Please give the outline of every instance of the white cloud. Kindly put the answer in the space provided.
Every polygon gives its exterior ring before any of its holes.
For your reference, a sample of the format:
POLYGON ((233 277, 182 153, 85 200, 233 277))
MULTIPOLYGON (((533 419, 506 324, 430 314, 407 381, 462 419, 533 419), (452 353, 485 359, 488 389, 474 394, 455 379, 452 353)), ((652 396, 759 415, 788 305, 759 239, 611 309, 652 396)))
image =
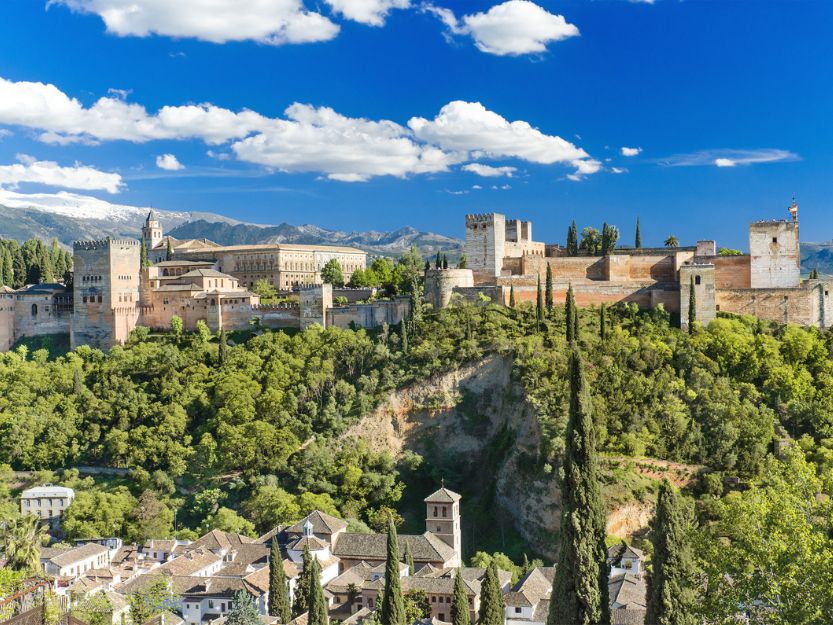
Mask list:
POLYGON ((473 184, 471 188, 474 190, 482 190, 483 187, 481 185, 475 184, 474 186, 473 184))
POLYGON ((567 22, 563 16, 550 13, 543 8, 528 0, 509 0, 491 7, 488 11, 466 15, 458 20, 452 11, 446 8, 428 5, 424 8, 438 17, 448 28, 451 33, 457 35, 469 35, 474 39, 476 47, 484 52, 501 56, 508 55, 513 56, 545 52, 549 43, 580 35, 579 29, 574 25, 567 22))
POLYGON ((496 167, 478 163, 470 163, 463 166, 461 169, 478 175, 484 177, 502 177, 500 176, 512 177, 517 170, 515 167, 507 166, 496 167))
POLYGON ((239 0, 49 0, 46 6, 63 5, 73 11, 98 15, 104 22, 108 32, 120 36, 135 36, 144 37, 154 34, 172 37, 194 38, 215 43, 234 41, 252 40, 272 45, 325 41, 333 38, 339 33, 339 26, 321 14, 306 9, 302 0, 246 0, 244 7, 239 0))
POLYGON ((513 157, 541 164, 565 163, 576 167, 579 174, 595 173, 602 166, 582 149, 558 136, 545 134, 525 121, 508 121, 498 114, 488 110, 478 102, 454 101, 444 106, 433 120, 417 117, 410 118, 408 124, 417 138, 452 152, 469 152, 473 158, 513 157))
POLYGON ((621 147, 620 151, 623 156, 628 157, 633 157, 639 155, 642 151, 642 147, 621 147))
POLYGON ((404 9, 410 7, 410 0, 326 0, 333 10, 348 19, 372 26, 382 26, 389 12, 393 9, 404 9))
POLYGON ((21 183, 34 183, 63 188, 85 190, 103 190, 113 194, 118 193, 124 184, 120 175, 116 173, 103 172, 77 163, 71 167, 61 167, 56 162, 48 161, 39 161, 29 155, 19 154, 17 158, 19 162, 15 164, 0 166, 0 186, 7 185, 14 187, 21 183))
POLYGON ((704 150, 697 152, 675 155, 659 161, 666 166, 714 166, 723 168, 754 164, 795 161, 801 159, 798 155, 788 150, 769 148, 760 149, 732 149, 704 150))
POLYGON ((167 153, 156 157, 156 166, 161 169, 169 171, 178 171, 184 169, 184 167, 178 160, 174 154, 167 153))
POLYGON ((612 167, 611 169, 612 173, 616 174, 620 174, 627 173, 628 170, 626 168, 612 167))
POLYGON ((7 137, 12 136, 13 133, 9 130, 0 128, 0 140, 7 137))

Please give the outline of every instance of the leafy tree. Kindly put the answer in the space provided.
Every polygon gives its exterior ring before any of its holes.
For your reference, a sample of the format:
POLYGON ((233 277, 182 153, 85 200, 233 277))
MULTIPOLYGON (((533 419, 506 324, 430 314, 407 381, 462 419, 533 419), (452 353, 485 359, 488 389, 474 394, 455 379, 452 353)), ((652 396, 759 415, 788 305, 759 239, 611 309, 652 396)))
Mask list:
POLYGON ((234 594, 232 606, 226 617, 226 622, 230 625, 260 625, 261 621, 257 607, 250 592, 246 590, 240 590, 234 594))
POLYGON ((675 248, 679 247, 679 240, 675 235, 671 234, 666 239, 664 243, 665 247, 671 248, 675 248))
POLYGON ((545 286, 545 297, 546 309, 550 315, 554 306, 553 297, 553 277, 551 264, 547 263, 545 286))
POLYGON ((652 569, 648 579, 648 589, 646 622, 658 625, 696 625, 701 622, 696 615, 699 604, 697 589, 698 582, 692 548, 690 543, 691 525, 691 515, 682 498, 665 479, 660 486, 655 516, 652 526, 652 540, 653 548, 652 569))
POLYGON ((277 299, 277 292, 272 284, 267 279, 258 279, 252 288, 253 293, 259 296, 261 304, 266 304, 274 303, 277 299))
POLYGON ((269 567, 269 615, 277 617, 280 623, 288 623, 291 619, 291 615, 289 595, 289 589, 281 555, 280 548, 276 539, 273 539, 270 552, 269 567))
POLYGON ((453 625, 470 625, 470 614, 468 598, 465 586, 460 569, 458 568, 455 575, 454 588, 451 610, 451 616, 453 625))
POLYGON ((501 590, 498 574, 498 568, 495 560, 493 559, 488 566, 481 586, 480 605, 478 625, 503 625, 505 618, 505 607, 502 589, 501 590))
POLYGON ((227 532, 239 534, 246 536, 256 536, 255 526, 252 522, 242 517, 235 511, 226 507, 221 507, 207 517, 202 524, 203 531, 209 531, 215 529, 227 532))
POLYGON ((31 574, 37 574, 41 572, 40 559, 40 553, 41 545, 48 536, 47 530, 36 515, 27 514, 12 520, 8 520, 0 528, 0 544, 6 559, 6 566, 15 571, 25 571, 31 574))
POLYGON ((634 247, 638 249, 642 248, 641 229, 640 226, 640 220, 638 216, 636 222, 635 236, 635 240, 634 247))
POLYGON ((136 500, 125 487, 118 487, 109 492, 97 491, 80 491, 65 512, 62 522, 62 527, 68 538, 72 540, 105 536, 126 536, 130 528, 130 518, 137 505, 136 500))
POLYGON ((170 324, 171 330, 177 339, 181 338, 184 330, 184 325, 182 319, 178 315, 174 315, 171 317, 170 324))
POLYGON ((573 348, 570 355, 570 395, 569 418, 561 484, 562 501, 559 556, 552 591, 548 625, 580 625, 593 623, 610 624, 608 598, 608 567, 606 561, 606 514, 601 494, 592 404, 585 378, 583 363, 577 349, 573 348))
POLYGON ((176 602, 176 598, 169 588, 169 578, 165 576, 154 577, 151 582, 135 592, 127 596, 127 600, 130 607, 130 620, 133 625, 142 625, 155 616, 165 613, 171 612, 176 602))
POLYGON ((740 250, 728 248, 721 247, 718 251, 718 255, 723 256, 743 256, 743 252, 740 250))
POLYGON ((387 547, 384 595, 381 608, 381 621, 388 625, 406 625, 404 605, 401 586, 399 567, 399 550, 396 529, 394 523, 390 520, 387 533, 387 547))
POLYGON ((329 625, 328 610, 326 602, 324 598, 320 575, 320 565, 316 557, 312 561, 310 581, 310 591, 309 612, 308 625, 329 625))
POLYGON ((305 546, 302 557, 302 570, 296 583, 292 608, 292 616, 297 617, 310 611, 311 607, 312 580, 313 572, 313 560, 307 546, 305 546))
POLYGON ((174 515, 170 508, 161 502, 152 490, 145 490, 139 498, 136 507, 132 512, 129 519, 131 529, 128 538, 139 543, 143 543, 149 539, 170 538, 173 534, 173 519, 174 515))
POLYGON ((581 241, 579 245, 579 249, 587 251, 590 255, 597 255, 601 248, 602 240, 599 232, 596 228, 590 227, 585 227, 582 231, 581 241))
POLYGON ((432 610, 427 593, 421 589, 415 589, 404 594, 403 598, 406 618, 405 622, 409 624, 413 623, 421 619, 430 618, 432 610))
POLYGON ((210 341, 212 334, 205 321, 201 319, 198 319, 195 325, 196 329, 196 335, 197 343, 204 346, 210 341))
POLYGON ((72 615, 88 625, 112 625, 113 611, 113 607, 105 593, 99 592, 86 594, 83 598, 79 600, 72 606, 71 611, 72 615))
POLYGON ((344 286, 344 280, 342 268, 339 260, 332 257, 324 266, 321 270, 321 277, 323 282, 338 287, 344 286))

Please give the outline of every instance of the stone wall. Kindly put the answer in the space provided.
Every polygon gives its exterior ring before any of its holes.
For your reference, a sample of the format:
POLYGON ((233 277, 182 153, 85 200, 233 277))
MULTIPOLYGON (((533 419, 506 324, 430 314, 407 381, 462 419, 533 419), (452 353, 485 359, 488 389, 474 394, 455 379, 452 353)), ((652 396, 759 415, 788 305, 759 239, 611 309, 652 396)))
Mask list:
POLYGON ((715 266, 711 264, 698 264, 685 265, 680 268, 680 280, 679 301, 680 321, 682 329, 688 329, 688 319, 690 304, 691 285, 694 284, 695 300, 695 319, 704 326, 708 325, 716 316, 715 266))
POLYGON ((830 292, 833 282, 813 280, 805 282, 800 288, 754 289, 730 289, 718 291, 716 299, 717 309, 722 312, 750 315, 780 323, 794 323, 808 326, 829 327, 833 324, 833 305, 831 301, 830 292))
POLYGON ((707 262, 715 265, 715 284, 717 289, 747 289, 751 287, 750 256, 744 255, 742 256, 714 256, 702 258, 703 262, 707 262))
POLYGON ((438 309, 447 306, 450 302, 453 290, 460 287, 472 287, 474 283, 472 270, 468 269, 429 269, 425 274, 425 284, 424 297, 433 307, 438 309))
MULTIPOLYGON (((653 282, 643 282, 619 283, 603 281, 586 281, 581 283, 572 283, 576 303, 580 307, 598 306, 602 304, 635 303, 642 309, 650 310, 660 303, 670 312, 679 312, 680 291, 676 285, 659 285, 653 282)), ((537 286, 528 280, 514 280, 510 283, 514 286, 515 301, 535 303, 537 296, 537 286)), ((553 298, 557 305, 562 305, 565 299, 568 285, 563 283, 554 283, 553 298)), ((509 284, 503 285, 508 299, 509 284)))
POLYGON ((303 330, 315 324, 326 327, 327 319, 326 311, 333 306, 332 285, 328 284, 323 284, 318 286, 300 289, 300 329, 303 330))
POLYGON ((752 222, 749 231, 749 247, 751 259, 751 288, 788 288, 800 286, 799 230, 797 221, 781 221, 752 222))
POLYGON ((352 304, 347 306, 330 308, 327 312, 327 325, 344 328, 359 327, 368 329, 378 327, 385 323, 392 325, 397 325, 410 314, 410 298, 406 296, 400 296, 390 300, 382 300, 374 302, 361 304, 352 304))
POLYGON ((11 344, 23 337, 39 336, 57 334, 69 334, 72 317, 72 305, 57 305, 55 294, 51 292, 39 293, 35 288, 35 292, 19 293, 15 296, 13 330, 11 340, 11 344))

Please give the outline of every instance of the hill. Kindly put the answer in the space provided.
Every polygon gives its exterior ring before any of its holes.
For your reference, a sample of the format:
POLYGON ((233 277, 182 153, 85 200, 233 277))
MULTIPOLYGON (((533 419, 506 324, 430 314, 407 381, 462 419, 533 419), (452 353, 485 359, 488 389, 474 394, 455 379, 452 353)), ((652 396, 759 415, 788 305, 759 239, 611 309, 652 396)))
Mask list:
POLYGON ((808 274, 811 270, 816 269, 823 275, 833 276, 833 241, 819 243, 801 243, 801 269, 803 274, 808 274))

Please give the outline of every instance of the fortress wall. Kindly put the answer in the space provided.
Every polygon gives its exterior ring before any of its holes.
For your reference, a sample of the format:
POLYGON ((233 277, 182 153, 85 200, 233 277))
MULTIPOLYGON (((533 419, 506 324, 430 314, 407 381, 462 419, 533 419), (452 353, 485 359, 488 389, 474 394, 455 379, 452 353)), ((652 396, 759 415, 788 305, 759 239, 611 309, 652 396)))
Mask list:
POLYGON ((799 230, 797 221, 780 221, 755 222, 749 226, 749 247, 751 259, 751 288, 786 288, 800 286, 799 230))
POLYGON ((749 315, 781 323, 792 323, 817 326, 822 323, 824 308, 820 303, 823 287, 816 285, 806 285, 801 288, 735 289, 717 290, 716 299, 717 309, 722 312, 749 315))
POLYGON ((747 289, 751 287, 750 262, 750 258, 747 254, 743 256, 715 256, 704 259, 715 266, 715 284, 717 289, 747 289))
POLYGON ((519 275, 523 275, 523 259, 520 257, 506 257, 503 261, 503 267, 502 274, 519 275))
POLYGON ((19 297, 13 302, 14 314, 14 321, 12 325, 14 329, 11 339, 11 344, 23 337, 70 333, 72 315, 71 311, 60 310, 53 304, 53 298, 51 294, 42 295, 28 295, 19 297), (32 305, 37 306, 37 314, 32 315, 32 305))
POLYGON ((438 309, 447 306, 451 300, 452 292, 455 287, 472 287, 474 283, 473 274, 470 269, 429 269, 425 275, 425 290, 424 295, 425 299, 438 309))
POLYGON ((479 286, 463 288, 454 288, 453 293, 456 296, 461 298, 465 301, 472 303, 479 304, 484 302, 481 296, 488 298, 489 302, 504 305, 508 305, 510 291, 509 287, 484 285, 485 286, 479 286))
POLYGON ((607 265, 607 279, 613 281, 625 281, 631 279, 631 266, 632 260, 629 255, 610 255, 605 257, 607 265))
POLYGON ((399 324, 410 313, 410 301, 408 297, 398 297, 392 300, 385 300, 364 304, 354 304, 343 307, 332 308, 327 311, 327 324, 335 327, 346 328, 352 327, 371 328, 379 327, 384 323, 391 325, 399 324))
POLYGON ((521 257, 525 255, 544 256, 545 254, 545 244, 541 242, 525 241, 516 242, 512 241, 506 241, 504 245, 504 251, 505 257, 521 257))
POLYGON ((643 255, 629 255, 629 267, 630 271, 629 276, 631 280, 653 280, 663 282, 677 282, 677 259, 675 254, 659 255, 643 255))
POLYGON ((505 255, 506 235, 506 221, 504 216, 499 214, 474 214, 466 216, 466 236, 465 251, 469 267, 474 271, 495 277, 500 274, 505 255))
POLYGON ((545 277, 547 263, 551 266, 554 279, 559 281, 580 280, 586 279, 595 280, 605 280, 607 276, 607 263, 605 258, 592 256, 562 257, 549 257, 525 256, 522 261, 522 275, 541 276, 542 281, 545 277))
MULTIPOLYGON (((649 309, 662 302, 666 309, 672 312, 679 312, 679 291, 673 288, 669 289, 656 288, 653 282, 624 284, 609 282, 591 282, 572 285, 576 302, 579 307, 599 306, 604 303, 609 305, 622 302, 635 303, 642 309, 649 309)), ((535 303, 537 296, 537 289, 535 285, 525 284, 513 281, 516 301, 535 303)), ((555 284, 553 291, 553 298, 557 305, 562 305, 565 300, 568 286, 564 284, 555 284)), ((506 292, 508 298, 509 286, 503 286, 506 292)))
POLYGON ((262 326, 270 328, 300 328, 300 307, 295 306, 293 307, 265 307, 253 310, 250 315, 260 317, 262 326))

